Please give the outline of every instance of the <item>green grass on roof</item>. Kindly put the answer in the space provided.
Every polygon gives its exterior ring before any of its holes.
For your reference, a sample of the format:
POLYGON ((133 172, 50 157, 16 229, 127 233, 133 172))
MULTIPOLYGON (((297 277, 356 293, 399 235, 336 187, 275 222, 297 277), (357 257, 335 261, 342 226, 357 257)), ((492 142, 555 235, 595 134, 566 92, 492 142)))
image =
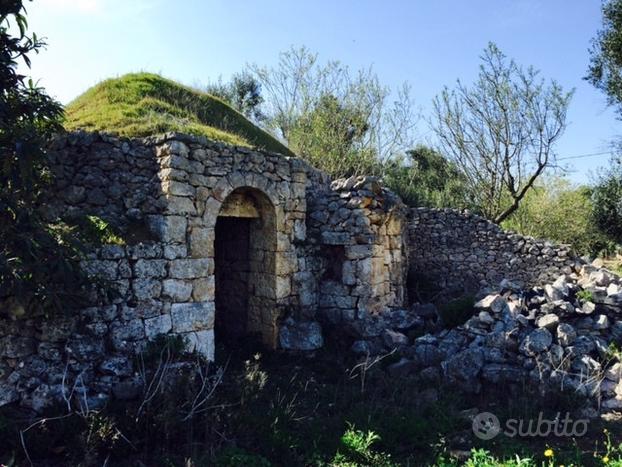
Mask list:
POLYGON ((67 105, 65 127, 69 130, 103 131, 129 137, 143 137, 168 132, 179 132, 202 136, 225 143, 255 147, 292 156, 292 152, 275 138, 252 123, 241 114, 219 99, 211 95, 197 91, 155 74, 145 73, 136 73, 106 80, 96 85, 67 105))

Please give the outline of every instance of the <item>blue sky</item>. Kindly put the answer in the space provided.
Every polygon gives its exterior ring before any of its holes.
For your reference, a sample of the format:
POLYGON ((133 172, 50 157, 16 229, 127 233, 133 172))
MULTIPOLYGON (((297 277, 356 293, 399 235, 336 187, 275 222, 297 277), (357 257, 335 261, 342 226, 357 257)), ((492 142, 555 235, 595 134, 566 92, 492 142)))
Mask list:
MULTIPOLYGON (((313 0, 35 0, 27 3, 31 29, 49 40, 49 48, 34 59, 32 73, 50 93, 65 103, 102 79, 138 70, 158 72, 191 85, 228 77, 249 62, 268 65, 276 63, 279 52, 293 46, 305 45, 325 59, 337 59, 354 68, 373 66, 383 82, 394 87, 407 80, 424 115, 429 115, 432 100, 445 84, 452 86, 457 78, 469 83, 477 74, 478 58, 488 41, 495 41, 505 53, 522 65, 532 65, 541 70, 543 77, 555 79, 568 89, 577 88, 568 113, 569 127, 557 147, 560 158, 606 151, 611 138, 622 133, 621 124, 607 106, 603 95, 582 79, 587 70, 589 42, 601 24, 600 0, 376 0, 313 0)), ((564 161, 572 179, 578 182, 589 182, 589 171, 607 164, 609 156, 605 155, 564 161)), ((433 136, 423 120, 418 129, 422 142, 430 142, 433 136)))

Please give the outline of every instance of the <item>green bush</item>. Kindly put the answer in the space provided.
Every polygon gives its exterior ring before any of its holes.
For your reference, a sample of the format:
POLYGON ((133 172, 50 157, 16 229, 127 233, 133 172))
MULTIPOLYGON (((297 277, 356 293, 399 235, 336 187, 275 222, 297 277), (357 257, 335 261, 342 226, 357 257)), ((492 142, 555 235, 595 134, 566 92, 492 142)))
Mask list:
POLYGON ((593 300, 593 294, 591 291, 587 290, 579 290, 576 295, 577 299, 578 299, 583 302, 592 302, 593 300))
POLYGON ((17 69, 22 65, 30 66, 29 54, 38 52, 45 44, 34 34, 28 35, 23 0, 14 0, 0 3, 0 42, 2 49, 0 56, 0 192, 0 309, 11 315, 58 312, 68 310, 79 301, 84 278, 79 267, 79 246, 69 234, 57 225, 49 223, 42 215, 40 209, 46 188, 49 184, 50 174, 45 148, 50 138, 62 129, 63 107, 17 69))
POLYGON ((591 190, 584 186, 574 186, 569 180, 562 178, 550 178, 542 181, 539 185, 528 192, 518 209, 507 220, 502 223, 503 228, 515 231, 523 235, 547 239, 557 242, 571 245, 578 254, 585 255, 595 255, 606 247, 607 240, 598 228, 594 222, 593 214, 596 206, 591 197, 591 190))
POLYGON ((407 152, 405 157, 396 157, 387 161, 382 167, 384 184, 393 191, 398 194, 407 205, 414 206, 463 208, 470 207, 463 177, 458 170, 456 166, 433 149, 420 145, 407 152))
POLYGON ((389 454, 375 452, 371 446, 380 440, 380 436, 372 431, 363 432, 351 426, 341 438, 341 447, 331 463, 332 466, 339 467, 362 467, 366 466, 389 467, 398 465, 393 463, 389 454))

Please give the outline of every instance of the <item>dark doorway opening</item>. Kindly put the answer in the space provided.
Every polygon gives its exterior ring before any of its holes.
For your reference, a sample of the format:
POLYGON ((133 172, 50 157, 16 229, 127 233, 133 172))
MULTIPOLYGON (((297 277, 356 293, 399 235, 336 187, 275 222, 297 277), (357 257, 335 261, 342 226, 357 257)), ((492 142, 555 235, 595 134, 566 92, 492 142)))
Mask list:
POLYGON ((216 316, 215 331, 217 341, 226 344, 238 343, 247 333, 249 294, 249 280, 251 271, 250 262, 250 235, 251 219, 235 217, 218 217, 215 228, 215 302, 217 311, 216 316))

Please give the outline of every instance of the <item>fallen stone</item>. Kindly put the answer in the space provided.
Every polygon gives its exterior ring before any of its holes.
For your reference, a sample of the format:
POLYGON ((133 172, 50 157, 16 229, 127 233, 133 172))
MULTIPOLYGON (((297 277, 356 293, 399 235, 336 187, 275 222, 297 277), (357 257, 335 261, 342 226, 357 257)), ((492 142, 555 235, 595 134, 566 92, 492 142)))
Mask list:
POLYGON ((403 334, 389 329, 385 329, 382 335, 383 343, 384 341, 385 346, 391 349, 406 345, 407 345, 409 341, 407 336, 403 334))
POLYGON ((605 372, 605 376, 608 380, 616 382, 619 381, 622 375, 622 363, 618 362, 609 367, 605 372))
POLYGON ((557 338, 560 345, 565 346, 569 346, 573 344, 576 338, 577 334, 575 329, 570 324, 564 323, 560 323, 557 328, 557 338))
POLYGON ((602 314, 597 317, 594 327, 594 329, 601 330, 605 330, 609 328, 610 326, 609 319, 607 315, 602 314))
POLYGON ((474 308, 479 309, 486 310, 490 310, 495 313, 499 313, 507 309, 507 303, 506 299, 502 296, 498 294, 492 294, 485 297, 479 301, 475 303, 474 308))
POLYGON ((539 328, 539 329, 532 331, 524 340, 520 346, 520 351, 525 354, 530 356, 534 356, 548 349, 552 343, 552 336, 548 329, 544 328, 539 328))
POLYGON ((549 313, 537 319, 536 324, 539 328, 545 328, 550 330, 554 330, 558 325, 560 321, 559 317, 555 314, 549 313))
POLYGON ((287 350, 307 351, 316 350, 323 346, 322 328, 318 322, 312 321, 297 322, 292 319, 288 319, 281 327, 279 334, 279 343, 281 348, 287 350))
POLYGON ((470 348, 456 354, 445 361, 441 365, 446 376, 451 380, 456 380, 469 383, 474 381, 478 375, 484 364, 484 355, 482 350, 478 348, 470 348))

